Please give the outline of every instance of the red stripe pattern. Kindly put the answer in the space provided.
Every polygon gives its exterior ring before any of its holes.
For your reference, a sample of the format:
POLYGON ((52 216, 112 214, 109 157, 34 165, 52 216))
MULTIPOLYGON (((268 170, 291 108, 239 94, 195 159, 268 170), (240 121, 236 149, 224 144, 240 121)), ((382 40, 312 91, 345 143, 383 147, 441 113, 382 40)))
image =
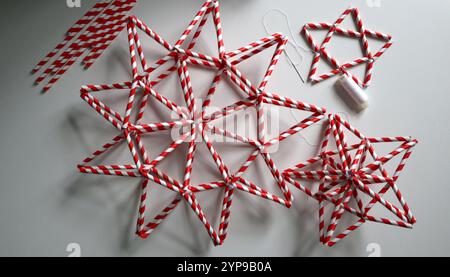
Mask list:
POLYGON ((284 175, 287 181, 314 199, 319 203, 319 223, 320 240, 324 245, 333 246, 338 242, 360 227, 364 222, 371 221, 410 229, 416 220, 397 186, 398 178, 418 141, 409 137, 367 138, 347 122, 337 115, 329 115, 327 119, 327 126, 319 155, 284 171, 284 175), (379 156, 375 150, 375 145, 380 143, 401 144, 385 156, 379 156), (377 216, 370 213, 376 205, 384 208, 393 215, 393 219, 377 216), (386 169, 386 165, 397 157, 400 157, 400 161, 391 175, 386 169), (358 218, 356 222, 345 228, 345 214, 358 218), (352 145, 348 144, 347 139, 352 136, 356 137, 360 142, 352 145), (314 188, 307 187, 299 181, 308 181, 314 182, 314 188), (394 195, 393 200, 388 200, 384 196, 390 192, 394 195), (328 221, 325 211, 328 206, 331 207, 328 221), (330 150, 332 140, 336 149, 330 150))
POLYGON ((373 69, 375 61, 383 55, 393 44, 391 36, 386 34, 369 30, 364 25, 357 8, 349 8, 344 12, 334 24, 324 23, 308 23, 302 28, 302 32, 311 48, 315 52, 309 75, 309 80, 313 83, 318 83, 338 75, 342 74, 346 75, 355 81, 360 87, 365 88, 369 87, 373 78, 373 69), (330 55, 327 48, 335 35, 339 35, 357 39, 359 39, 363 48, 364 56, 353 61, 343 63, 339 62, 336 58, 330 55), (350 16, 354 19, 357 27, 356 31, 343 29, 339 27, 345 19, 350 16), (320 45, 314 39, 310 30, 328 30, 327 36, 320 45), (371 50, 368 41, 368 37, 386 42, 378 52, 374 53, 371 50), (353 68, 366 63, 366 73, 362 80, 349 71, 353 68), (321 59, 328 63, 334 70, 322 74, 318 73, 318 66, 321 59))
POLYGON ((186 202, 201 222, 215 245, 221 245, 226 240, 233 199, 236 189, 280 204, 289 208, 292 204, 293 198, 282 173, 266 149, 281 142, 325 118, 326 109, 276 95, 265 90, 286 45, 287 39, 278 33, 228 53, 223 43, 219 2, 210 0, 205 3, 177 42, 172 45, 133 15, 127 20, 127 27, 132 77, 131 81, 109 85, 89 85, 81 88, 81 96, 97 113, 118 130, 119 134, 78 166, 81 173, 143 178, 137 226, 137 235, 146 239, 182 202, 186 202), (275 138, 266 138, 263 106, 268 104, 280 106, 312 113, 304 121, 292 127, 275 138), (253 107, 258 111, 258 139, 254 140, 214 126, 214 121, 253 107), (231 172, 215 148, 211 135, 219 135, 245 144, 255 150, 237 172, 231 172), (198 185, 192 184, 191 178, 197 145, 196 140, 203 141, 223 179, 213 183, 198 185), (255 86, 236 68, 239 64, 269 48, 274 48, 274 53, 260 86, 255 86), (181 127, 187 128, 187 131, 174 141, 156 158, 150 159, 142 142, 142 137, 151 133, 165 131, 181 127), (196 198, 196 194, 215 189, 224 189, 223 204, 220 223, 217 231, 209 221, 196 198), (207 108, 210 107, 218 86, 227 77, 237 88, 242 90, 246 98, 213 114, 207 114, 207 108), (173 201, 152 220, 146 221, 148 193, 150 181, 177 193, 173 201), (259 155, 263 158, 282 196, 274 195, 243 177, 259 155), (188 65, 202 66, 217 73, 201 108, 194 95, 188 65), (182 181, 176 180, 158 169, 158 165, 183 144, 187 143, 188 147, 184 177, 182 181), (213 17, 212 21, 216 29, 217 44, 219 56, 213 57, 193 51, 209 16, 213 17), (171 122, 147 123, 141 122, 144 117, 144 109, 150 99, 157 100, 180 118, 171 122), (105 153, 115 148, 119 143, 126 143, 129 148, 134 164, 126 165, 90 165, 105 153), (178 74, 186 107, 181 107, 157 92, 157 86, 172 74, 178 74), (168 54, 152 65, 147 63, 140 39, 141 32, 150 37, 167 50, 168 54), (113 93, 117 91, 128 91, 129 95, 125 110, 123 114, 108 106, 95 95, 99 93, 113 93), (169 63, 174 65, 158 76, 153 73, 169 63), (138 118, 132 117, 136 109, 138 118), (137 97, 137 93, 143 93, 142 97, 137 97))
POLYGON ((40 73, 35 82, 35 86, 46 82, 42 88, 43 92, 48 92, 63 76, 82 55, 87 54, 83 61, 85 69, 90 68, 108 46, 126 26, 127 20, 127 14, 133 9, 138 0, 103 0, 98 3, 69 29, 63 41, 54 48, 45 58, 40 61, 32 71, 33 74, 40 73))
MULTIPOLYGON (((139 237, 146 239, 172 214, 181 203, 185 203, 200 221, 214 245, 222 245, 227 237, 234 197, 237 192, 244 192, 289 208, 293 205, 294 198, 290 190, 294 186, 319 202, 319 210, 321 242, 330 247, 368 220, 403 227, 410 227, 416 222, 396 184, 398 178, 417 141, 406 137, 382 138, 367 138, 337 115, 326 115, 327 109, 268 92, 267 87, 287 43, 287 38, 278 33, 229 52, 223 40, 219 1, 207 0, 178 40, 172 45, 135 16, 128 17, 125 24, 129 46, 132 80, 122 83, 82 86, 81 98, 118 131, 117 135, 77 166, 81 173, 139 178, 141 182, 136 232, 139 237), (280 170, 268 149, 320 122, 328 123, 322 143, 320 155, 290 169, 280 170), (273 138, 268 137, 264 109, 266 105, 283 107, 306 112, 306 118, 273 138), (247 109, 256 109, 257 138, 246 137, 214 126, 216 121, 247 109), (217 150, 212 139, 215 135, 230 139, 251 148, 252 152, 237 171, 231 171, 217 150), (193 184, 192 177, 198 142, 204 143, 221 178, 213 183, 193 184), (268 67, 259 85, 254 84, 237 68, 241 63, 262 52, 274 50, 268 67), (219 226, 214 226, 204 212, 197 198, 198 194, 212 190, 221 190, 223 195, 219 226), (233 84, 244 95, 241 100, 216 112, 208 114, 219 85, 223 80, 233 84), (176 129, 183 130, 182 134, 176 138, 157 157, 150 157, 142 138, 151 134, 176 129), (177 194, 169 204, 152 219, 148 219, 148 192, 154 184, 177 194), (192 65, 202 67, 216 74, 205 98, 200 103, 193 88, 189 69, 192 65), (276 184, 277 195, 250 181, 245 175, 260 156, 276 184), (159 165, 183 145, 187 145, 187 153, 184 162, 184 177, 179 181, 159 169, 159 165), (216 30, 218 57, 196 52, 195 47, 209 16, 216 30), (124 165, 92 165, 106 153, 115 149, 120 144, 127 144, 133 163, 124 165), (182 107, 158 92, 158 85, 173 74, 178 77, 184 102, 182 107), (149 101, 158 101, 176 116, 172 121, 153 123, 143 122, 149 101), (153 64, 147 62, 140 39, 142 33, 161 45, 168 53, 153 64), (115 110, 99 99, 98 94, 111 94, 124 91, 129 94, 123 113, 115 110), (377 156, 374 144, 399 142, 400 146, 386 156, 377 156), (341 233, 336 232, 345 213, 354 214, 360 220, 341 233), (396 216, 395 220, 375 216, 369 213, 376 204, 381 205, 396 216), (394 174, 390 175, 384 165, 402 154, 402 159, 394 174), (358 137, 361 143, 348 145, 345 130, 358 137), (317 189, 313 190, 301 184, 299 180, 311 180, 319 183, 317 189), (396 205, 382 197, 389 191, 393 191, 400 205, 396 205), (334 209, 327 225, 326 205, 331 205, 334 209), (329 150, 331 140, 335 140, 336 150, 329 150), (319 166, 319 170, 308 170, 308 166, 319 166), (375 185, 385 185, 377 191, 375 185), (369 198, 369 202, 364 204, 364 196, 369 198)), ((345 32, 336 27, 334 32, 345 32)), ((102 45, 110 43, 106 38, 102 45)))

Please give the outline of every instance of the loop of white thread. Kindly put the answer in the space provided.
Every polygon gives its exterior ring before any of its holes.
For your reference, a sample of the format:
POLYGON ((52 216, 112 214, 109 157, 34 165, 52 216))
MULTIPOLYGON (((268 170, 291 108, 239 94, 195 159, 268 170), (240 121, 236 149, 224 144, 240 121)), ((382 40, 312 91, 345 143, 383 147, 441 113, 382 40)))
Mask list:
MULTIPOLYGON (((310 139, 306 136, 301 133, 299 133, 300 137, 304 140, 307 145, 311 147, 319 147, 320 145, 321 144, 316 144, 312 143, 310 139)), ((348 122, 349 120, 349 115, 345 112, 337 112, 336 114, 341 116, 342 117, 348 122)), ((291 114, 296 121, 301 121, 299 120, 298 120, 293 110, 290 110, 291 114)))
MULTIPOLYGON (((286 13, 279 9, 270 10, 263 16, 262 21, 263 26, 267 35, 272 35, 266 23, 266 19, 269 14, 273 12, 276 12, 280 14, 285 18, 285 22, 288 28, 290 38, 288 41, 289 44, 294 47, 294 48, 301 59, 301 62, 298 64, 294 64, 294 66, 299 66, 303 64, 304 58, 302 54, 300 53, 299 49, 307 53, 315 53, 310 49, 302 46, 298 43, 293 34, 292 28, 290 22, 289 17, 286 13)), ((318 147, 321 145, 312 143, 310 139, 306 136, 300 133, 299 132, 300 138, 304 139, 305 143, 311 147, 318 147)), ((345 120, 349 121, 349 115, 344 112, 339 112, 335 113, 342 116, 345 120)), ((293 117, 296 121, 299 121, 296 116, 293 110, 291 108, 290 112, 293 117)), ((285 51, 287 55, 287 50, 285 50, 285 51)))
MULTIPOLYGON (((292 28, 290 22, 289 17, 286 13, 279 9, 273 9, 271 10, 270 10, 263 16, 262 21, 263 26, 267 35, 271 35, 271 33, 266 23, 266 20, 267 16, 273 12, 276 12, 280 14, 284 17, 289 33, 290 38, 287 42, 294 48, 301 60, 300 63, 296 64, 292 64, 292 66, 299 66, 303 64, 304 58, 302 54, 301 54, 299 50, 301 50, 307 53, 314 53, 313 51, 307 48, 300 45, 295 38, 293 34, 292 28)), ((304 135, 300 133, 299 132, 300 137, 306 142, 306 144, 312 147, 318 147, 319 145, 314 144, 304 135)), ((296 117, 292 109, 290 112, 293 117, 296 121, 299 121, 296 117)), ((284 54, 288 55, 286 49, 284 54)))
POLYGON ((285 22, 287 25, 289 33, 290 38, 288 42, 290 44, 295 48, 299 56, 301 57, 302 61, 299 65, 303 62, 303 57, 299 51, 298 52, 298 48, 307 53, 314 53, 313 51, 308 48, 304 47, 298 43, 296 39, 292 30, 293 30, 290 23, 289 17, 286 13, 279 9, 274 9, 270 10, 263 16, 262 21, 263 26, 267 34, 267 35, 271 35, 271 33, 268 28, 266 23, 266 19, 269 14, 273 12, 276 12, 280 14, 285 18, 285 22))
POLYGON ((287 59, 289 64, 295 69, 300 78, 303 83, 305 83, 305 79, 302 75, 298 67, 302 65, 304 61, 304 58, 300 51, 301 50, 307 53, 314 53, 310 49, 302 46, 298 43, 294 35, 294 33, 290 23, 289 17, 286 13, 279 9, 272 9, 265 14, 262 19, 262 24, 264 28, 267 35, 272 35, 266 23, 266 19, 269 14, 273 12, 277 12, 283 16, 289 33, 288 42, 295 50, 300 59, 300 63, 294 63, 286 48, 284 50, 285 58, 287 59))

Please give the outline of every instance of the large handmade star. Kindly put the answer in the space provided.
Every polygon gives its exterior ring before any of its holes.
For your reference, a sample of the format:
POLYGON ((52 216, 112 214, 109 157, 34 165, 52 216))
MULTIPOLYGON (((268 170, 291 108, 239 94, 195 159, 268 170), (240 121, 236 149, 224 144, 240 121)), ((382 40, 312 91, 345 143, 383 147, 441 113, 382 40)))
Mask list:
POLYGON ((350 77, 360 86, 364 88, 368 87, 371 83, 374 64, 377 59, 382 56, 387 49, 392 46, 392 36, 367 29, 364 25, 357 8, 350 8, 345 11, 334 24, 324 23, 309 23, 304 26, 302 31, 315 54, 310 71, 309 78, 313 83, 317 83, 323 81, 340 74, 344 74, 350 77), (327 47, 335 34, 360 39, 364 53, 364 57, 345 63, 341 63, 328 52, 327 47), (327 36, 321 44, 316 43, 309 30, 328 30, 327 36), (366 64, 366 71, 364 80, 359 79, 348 70, 362 64, 366 64), (339 27, 349 15, 352 15, 357 27, 356 31, 343 29, 339 27), (368 37, 379 40, 387 41, 377 53, 372 52, 368 41, 368 37), (318 75, 318 64, 322 57, 333 69, 331 72, 318 75))
POLYGON ((278 96, 264 91, 266 85, 275 67, 287 41, 282 35, 276 34, 229 53, 225 53, 220 21, 218 1, 207 1, 183 34, 179 41, 173 46, 135 17, 130 18, 127 29, 130 47, 133 81, 111 85, 87 86, 82 88, 82 97, 107 120, 122 133, 106 145, 103 150, 97 151, 93 157, 86 159, 84 164, 79 167, 81 172, 87 173, 139 177, 143 177, 141 200, 137 232, 143 238, 148 237, 159 224, 170 215, 183 199, 187 202, 203 224, 216 245, 223 243, 226 237, 233 193, 235 189, 241 190, 281 204, 290 207, 292 200, 292 196, 285 183, 284 178, 265 149, 280 142, 319 121, 324 117, 325 109, 278 96), (313 112, 311 116, 274 139, 266 140, 264 136, 264 115, 262 107, 265 103, 313 112), (256 149, 239 171, 235 174, 231 173, 216 150, 207 132, 224 136, 246 144, 256 149), (255 107, 258 111, 259 140, 253 140, 213 126, 209 123, 250 107, 255 107), (200 137, 206 145, 223 179, 217 182, 195 186, 191 184, 191 175, 197 146, 195 141, 200 137), (248 79, 241 74, 235 66, 275 44, 277 48, 263 81, 257 90, 248 79), (247 94, 248 98, 211 115, 206 115, 206 110, 209 106, 223 75, 228 76, 232 82, 247 94), (264 158, 267 165, 284 195, 283 199, 272 194, 242 177, 242 176, 260 153, 264 158), (177 197, 151 222, 145 223, 147 191, 149 180, 178 193, 177 197), (196 199, 195 194, 200 192, 220 188, 225 188, 221 222, 218 233, 210 224, 196 199), (188 127, 189 131, 176 140, 155 159, 150 160, 141 139, 143 135, 172 129, 180 127, 188 127), (197 103, 191 83, 187 63, 216 70, 217 74, 201 109, 197 110, 197 103), (157 169, 157 166, 183 143, 189 143, 184 180, 180 182, 157 169), (133 157, 135 165, 88 166, 93 159, 122 141, 126 141, 133 157), (219 57, 213 57, 192 51, 209 14, 213 14, 217 35, 219 57), (176 121, 151 124, 140 123, 144 116, 144 110, 151 96, 180 117, 176 121), (180 107, 156 91, 155 87, 176 70, 178 74, 187 108, 180 107), (124 117, 93 96, 92 92, 106 91, 113 89, 125 89, 130 90, 127 106, 124 117), (170 52, 152 66, 148 65, 142 48, 137 28, 143 31, 170 52), (149 76, 158 69, 172 60, 176 64, 154 79, 149 76), (186 49, 183 46, 198 23, 197 29, 186 49), (141 89, 144 93, 140 104, 136 100, 136 95, 141 89), (137 118, 132 120, 132 111, 138 107, 137 118), (139 73, 139 65, 143 68, 143 73, 139 73))
POLYGON ((329 115, 328 124, 321 147, 320 155, 285 171, 284 175, 286 180, 319 202, 320 234, 320 239, 323 244, 332 246, 367 221, 371 221, 408 228, 411 228, 416 221, 396 184, 400 174, 404 168, 406 160, 410 157, 412 148, 417 144, 416 140, 406 137, 380 138, 367 138, 343 119, 336 115, 329 115), (342 232, 335 235, 338 226, 345 212, 360 218, 356 223, 348 227, 342 232), (374 143, 401 143, 396 149, 384 156, 379 156, 375 151, 374 143), (394 220, 375 216, 369 214, 375 204, 380 204, 399 219, 394 220), (403 156, 393 175, 389 175, 385 168, 386 164, 402 154, 403 156), (318 181, 319 185, 316 192, 293 179, 318 181), (333 207, 328 227, 325 226, 325 203, 331 203, 333 207), (400 206, 399 207, 382 197, 389 191, 393 191, 400 206), (350 136, 345 134, 347 132, 361 141, 350 146, 347 141, 350 136), (336 150, 329 149, 331 139, 335 140, 336 150), (312 167, 319 167, 321 170, 306 170, 312 167), (369 198, 368 203, 364 204, 364 197, 369 198), (377 193, 376 187, 384 184, 377 193), (372 163, 368 162, 368 158, 374 159, 372 163))
MULTIPOLYGON (((273 201, 288 207, 292 205, 293 197, 286 183, 294 185, 319 202, 321 242, 331 246, 367 221, 375 221, 409 228, 415 220, 395 183, 417 141, 405 137, 387 138, 367 138, 338 116, 329 115, 328 126, 319 156, 284 172, 279 171, 267 149, 281 142, 325 118, 326 109, 276 95, 266 91, 266 87, 287 42, 286 38, 278 33, 227 53, 223 40, 219 4, 217 0, 207 0, 177 42, 172 45, 134 16, 127 20, 128 39, 131 57, 132 81, 107 85, 84 86, 81 91, 84 100, 118 130, 119 134, 88 158, 78 168, 84 173, 134 177, 143 179, 137 227, 137 234, 145 239, 185 200, 205 228, 215 245, 220 245, 226 240, 234 193, 236 189, 273 201), (274 138, 267 138, 265 116, 263 107, 267 104, 310 112, 311 116, 274 138), (210 135, 219 135, 243 143, 254 151, 236 172, 231 172, 214 146, 214 142, 210 135), (214 122, 236 113, 253 107, 257 113, 258 137, 254 139, 214 126, 214 122), (196 185, 191 180, 198 140, 205 144, 220 175, 219 181, 196 185), (237 66, 255 55, 274 46, 276 48, 261 84, 255 87, 237 66), (263 158, 283 196, 272 194, 243 177, 259 155, 263 158), (146 220, 148 190, 150 181, 177 194, 173 201, 151 221, 146 220), (245 95, 242 100, 211 114, 206 114, 224 76, 245 95), (197 199, 199 192, 221 189, 224 194, 218 230, 210 223, 197 199), (199 66, 214 71, 216 75, 201 108, 192 86, 188 65, 199 66), (142 139, 145 135, 177 129, 184 131, 162 153, 151 159, 142 139), (162 162, 185 142, 188 146, 183 180, 179 181, 159 169, 162 162), (122 142, 127 142, 134 163, 125 165, 89 165, 95 160, 122 142), (217 57, 195 52, 195 46, 210 15, 212 16, 216 34, 218 53, 217 57), (152 65, 148 65, 137 30, 143 31, 170 53, 152 65), (179 105, 158 92, 156 87, 172 74, 178 75, 185 104, 179 105), (124 114, 117 112, 92 94, 106 90, 110 95, 114 90, 128 91, 129 95, 124 114), (172 121, 154 123, 143 123, 146 106, 152 100, 159 102, 175 115, 172 121), (401 146, 385 156, 377 156, 373 144, 381 142, 400 142, 401 146), (368 215, 375 204, 380 204, 400 219, 396 220, 368 215), (360 220, 341 233, 334 234, 345 213, 357 216, 360 220), (389 175, 384 165, 404 152, 404 156, 394 175, 389 175), (318 189, 314 191, 299 183, 295 178, 319 181, 318 189), (382 197, 391 189, 402 206, 398 207, 382 197), (348 146, 343 127, 359 139, 358 143, 348 146), (325 229, 325 203, 334 208, 328 227, 325 229), (330 137, 335 139, 337 151, 328 150, 330 137), (378 184, 386 184, 378 193, 373 187, 378 184), (307 170, 308 166, 321 165, 320 170, 307 170), (164 73, 156 73, 164 66, 169 66, 164 73), (363 196, 371 199, 364 205, 363 196), (372 163, 368 162, 369 157, 373 159, 372 163), (353 157, 351 151, 357 151, 353 157)), ((329 34, 346 32, 358 38, 358 33, 341 30, 338 26, 340 20, 329 34)), ((361 27, 359 36, 363 38, 368 31, 361 27)), ((337 73, 346 71, 351 65, 343 65, 337 73)), ((368 57, 375 58, 381 54, 371 55, 369 50, 368 57)), ((328 56, 324 47, 320 54, 328 56)))

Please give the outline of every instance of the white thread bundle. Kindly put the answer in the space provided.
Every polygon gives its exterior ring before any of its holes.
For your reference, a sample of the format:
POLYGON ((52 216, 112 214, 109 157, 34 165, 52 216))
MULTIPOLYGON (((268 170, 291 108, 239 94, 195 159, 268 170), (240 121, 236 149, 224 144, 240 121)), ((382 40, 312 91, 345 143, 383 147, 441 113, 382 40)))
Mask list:
POLYGON ((347 75, 343 75, 338 81, 338 83, 355 103, 357 109, 362 110, 368 108, 369 104, 369 100, 368 96, 364 90, 354 81, 348 76, 347 75))

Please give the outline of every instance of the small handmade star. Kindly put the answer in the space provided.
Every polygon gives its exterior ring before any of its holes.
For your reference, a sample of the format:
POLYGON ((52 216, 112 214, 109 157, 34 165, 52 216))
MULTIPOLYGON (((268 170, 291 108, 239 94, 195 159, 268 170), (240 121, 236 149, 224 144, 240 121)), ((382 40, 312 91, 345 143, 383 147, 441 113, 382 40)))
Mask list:
POLYGON ((367 88, 370 84, 372 80, 373 69, 375 61, 383 55, 388 48, 392 46, 392 36, 367 29, 364 25, 357 8, 349 8, 344 12, 334 24, 324 23, 308 23, 303 27, 302 32, 314 53, 314 56, 309 76, 309 80, 314 83, 318 83, 340 74, 344 74, 351 78, 362 88, 367 88), (360 39, 363 49, 364 57, 345 63, 341 63, 328 52, 327 48, 335 34, 360 39), (316 43, 309 30, 329 30, 324 40, 321 44, 316 43), (343 22, 351 14, 356 23, 357 31, 343 29, 339 27, 343 22), (379 40, 387 41, 378 52, 373 53, 369 45, 368 37, 379 40), (351 73, 350 69, 363 64, 367 64, 364 80, 362 80, 351 73), (331 72, 318 75, 318 64, 322 57, 333 69, 331 72))
POLYGON ((362 225, 365 221, 372 221, 401 227, 410 228, 416 221, 396 184, 400 174, 403 170, 407 159, 411 156, 412 148, 417 144, 417 140, 407 137, 379 138, 367 138, 352 126, 337 115, 329 115, 328 124, 321 147, 320 155, 283 172, 286 180, 319 202, 320 236, 320 241, 328 246, 332 246, 362 225), (349 213, 359 218, 357 222, 336 235, 334 235, 345 212, 349 213), (401 143, 401 145, 385 156, 379 156, 375 151, 374 144, 385 143, 397 143, 401 143), (390 212, 394 214, 398 219, 394 220, 375 216, 369 214, 375 204, 380 204, 390 212), (389 175, 384 166, 398 156, 404 154, 393 175, 389 175), (319 181, 319 186, 315 192, 293 179, 319 181), (334 207, 328 227, 325 226, 325 202, 331 203, 334 207), (400 203, 400 208, 382 197, 391 190, 394 192, 396 200, 400 203), (361 141, 352 145, 348 144, 347 140, 349 136, 345 134, 345 129, 361 141), (331 136, 335 140, 336 150, 329 150, 331 136), (386 184, 377 192, 373 189, 379 184, 386 184), (365 205, 363 200, 364 195, 371 200, 365 205), (319 167, 321 170, 306 170, 312 167, 319 167), (374 160, 371 164, 367 162, 369 156, 374 160), (351 152, 355 152, 353 158, 351 152), (379 175, 374 173, 379 171, 379 175))

